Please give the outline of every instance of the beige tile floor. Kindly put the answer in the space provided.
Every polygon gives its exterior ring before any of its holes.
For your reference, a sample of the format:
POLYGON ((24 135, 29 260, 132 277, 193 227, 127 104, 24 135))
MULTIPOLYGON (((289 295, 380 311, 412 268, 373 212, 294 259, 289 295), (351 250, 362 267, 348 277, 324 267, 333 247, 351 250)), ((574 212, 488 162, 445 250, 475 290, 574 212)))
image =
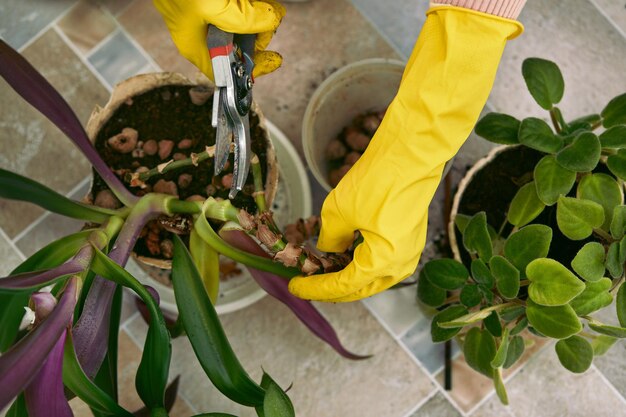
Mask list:
MULTIPOLYGON (((410 289, 383 294, 363 303, 321 307, 349 349, 376 356, 363 362, 345 361, 301 327, 283 306, 268 297, 250 307, 223 317, 223 324, 240 359, 254 377, 259 377, 262 365, 284 386, 294 383, 290 395, 300 416, 346 417, 507 416, 618 416, 625 415, 623 342, 584 374, 575 376, 559 368, 551 344, 543 347, 507 378, 511 407, 501 407, 491 388, 479 376, 464 369, 459 356, 455 361, 454 391, 443 391, 439 375, 426 371, 440 366, 420 362, 413 353, 429 342, 407 338, 424 314, 416 305, 410 289)), ((51 2, 44 0, 6 0, 0 3, 0 36, 19 49, 65 96, 84 123, 94 105, 106 102, 111 86, 130 74, 157 70, 178 71, 194 78, 197 70, 177 54, 163 23, 150 0, 67 0, 51 2)), ((266 115, 287 135, 301 153, 300 126, 306 104, 317 85, 334 70, 350 62, 369 57, 406 57, 423 21, 426 0, 395 0, 389 4, 375 0, 313 0, 287 5, 288 13, 272 45, 283 54, 286 63, 276 74, 260 79, 254 91, 266 115)), ((563 69, 567 85, 563 108, 568 117, 599 110, 612 95, 626 90, 626 10, 622 0, 530 0, 521 18, 527 32, 507 47, 490 100, 489 108, 522 116, 540 114, 524 88, 520 72, 521 61, 529 55, 554 59, 563 69)), ((4 84, 0 82, 0 166, 30 176, 63 193, 79 198, 88 182, 89 171, 84 160, 51 124, 28 107, 4 84)), ((54 237, 81 225, 62 221, 29 205, 0 201, 0 274, 6 273, 12 266, 54 237)), ((175 340, 171 377, 182 374, 178 400, 172 416, 185 416, 208 411, 230 412, 243 416, 253 415, 222 398, 198 369, 187 341, 175 340)), ((120 336, 122 403, 130 408, 140 407, 132 383, 146 329, 130 298, 126 296, 120 336)), ((456 173, 486 152, 489 146, 472 136, 456 161, 456 173)), ((77 415, 88 415, 87 409, 76 400, 72 402, 77 415)))

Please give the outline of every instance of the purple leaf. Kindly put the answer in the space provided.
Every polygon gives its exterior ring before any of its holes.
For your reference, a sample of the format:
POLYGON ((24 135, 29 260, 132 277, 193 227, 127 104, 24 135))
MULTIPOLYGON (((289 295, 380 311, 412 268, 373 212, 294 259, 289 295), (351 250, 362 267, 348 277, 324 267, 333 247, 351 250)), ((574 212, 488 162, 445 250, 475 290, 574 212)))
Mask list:
POLYGON ((27 289, 44 285, 62 276, 74 274, 80 272, 85 268, 78 262, 71 260, 57 267, 51 269, 24 273, 10 276, 4 278, 0 278, 0 289, 15 290, 27 289))
POLYGON ((139 199, 129 192, 101 158, 92 144, 74 112, 65 100, 43 76, 24 58, 4 41, 0 40, 0 74, 17 93, 38 110, 68 136, 87 158, 109 187, 124 204, 130 205, 139 199))
MULTIPOLYGON (((326 320, 310 301, 301 299, 291 294, 288 290, 288 282, 282 278, 267 272, 248 267, 248 269, 255 280, 266 292, 280 301, 293 311, 300 321, 311 330, 311 332, 327 343, 341 355, 347 358, 356 360, 369 358, 372 355, 358 355, 350 352, 344 348, 331 324, 326 320)), ((219 234, 227 243, 241 250, 257 255, 269 258, 269 256, 253 239, 244 232, 240 230, 228 230, 222 229, 219 234)))
POLYGON ((65 396, 62 378, 63 360, 63 354, 66 330, 65 329, 59 339, 48 356, 43 366, 31 382, 25 389, 24 394, 29 417, 69 417, 74 416, 65 396))
POLYGON ((71 277, 68 282, 56 307, 50 315, 0 357, 0 405, 0 409, 6 407, 14 397, 18 395, 31 381, 42 367, 48 356, 64 333, 66 327, 70 325, 77 297, 77 278, 71 277))

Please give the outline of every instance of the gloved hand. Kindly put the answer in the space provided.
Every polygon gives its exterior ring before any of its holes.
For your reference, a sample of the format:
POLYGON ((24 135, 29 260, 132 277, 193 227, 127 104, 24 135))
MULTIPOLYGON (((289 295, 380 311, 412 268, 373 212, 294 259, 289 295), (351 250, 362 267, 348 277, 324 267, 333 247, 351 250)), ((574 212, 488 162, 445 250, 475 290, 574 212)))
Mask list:
POLYGON ((523 27, 515 21, 458 7, 436 6, 429 10, 425 24, 407 65, 397 95, 391 103, 379 128, 363 155, 325 200, 322 210, 322 227, 317 246, 325 252, 344 252, 354 240, 354 231, 359 230, 365 240, 355 250, 353 261, 343 271, 291 279, 289 289, 294 295, 306 299, 334 302, 345 302, 364 298, 389 288, 414 272, 425 244, 428 207, 440 181, 445 163, 454 156, 471 132, 488 97, 506 41, 522 33, 523 27))
POLYGON ((195 65, 213 81, 213 74, 211 62, 206 42, 208 24, 212 24, 224 31, 239 34, 258 34, 256 38, 253 76, 257 77, 272 72, 282 64, 282 58, 277 52, 265 50, 285 13, 285 9, 281 4, 274 0, 153 0, 156 7, 162 15, 176 45, 180 53, 195 65))

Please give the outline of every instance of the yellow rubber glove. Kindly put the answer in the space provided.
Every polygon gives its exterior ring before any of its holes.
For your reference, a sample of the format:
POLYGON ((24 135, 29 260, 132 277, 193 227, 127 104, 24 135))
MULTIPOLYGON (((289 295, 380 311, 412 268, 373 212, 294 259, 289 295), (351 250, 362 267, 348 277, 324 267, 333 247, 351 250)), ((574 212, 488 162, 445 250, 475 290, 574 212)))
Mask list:
POLYGON ((294 295, 306 299, 334 302, 345 302, 365 298, 388 288, 414 273, 425 243, 428 207, 440 181, 445 163, 455 155, 472 130, 489 95, 506 41, 520 34, 524 28, 518 22, 458 7, 436 6, 429 10, 425 24, 407 65, 397 95, 391 103, 379 128, 363 155, 325 200, 322 210, 322 227, 317 246, 325 252, 344 252, 354 240, 354 231, 359 230, 365 240, 355 250, 353 261, 343 271, 291 279, 289 289, 294 295))
POLYGON ((257 77, 271 72, 277 69, 282 64, 282 58, 277 52, 265 50, 285 13, 284 7, 275 0, 266 0, 260 1, 250 0, 153 0, 154 4, 163 17, 175 44, 181 54, 195 65, 213 81, 213 72, 206 42, 208 24, 212 24, 224 31, 239 34, 258 34, 256 38, 253 76, 257 77))

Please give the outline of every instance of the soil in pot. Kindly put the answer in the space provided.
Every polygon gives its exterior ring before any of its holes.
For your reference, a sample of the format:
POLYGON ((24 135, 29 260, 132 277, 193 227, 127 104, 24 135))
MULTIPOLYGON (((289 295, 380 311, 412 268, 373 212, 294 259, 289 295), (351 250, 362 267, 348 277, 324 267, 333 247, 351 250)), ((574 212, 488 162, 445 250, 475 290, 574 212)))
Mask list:
MULTIPOLYGON (((494 158, 475 173, 462 192, 458 207, 458 214, 472 215, 482 211, 486 211, 488 223, 498 231, 505 220, 509 205, 519 188, 533 179, 533 171, 536 164, 545 154, 523 146, 512 146, 496 154, 494 158)), ((570 265, 572 260, 580 248, 589 241, 593 241, 593 237, 583 240, 573 241, 563 235, 558 228, 556 220, 556 205, 545 208, 543 212, 530 223, 549 225, 553 231, 553 236, 548 257, 555 259, 565 265, 570 265)), ((462 245, 462 236, 456 227, 455 230, 456 238, 463 263, 467 265, 471 264, 471 258, 462 245)), ((503 235, 508 235, 512 229, 512 225, 508 224, 503 231, 503 235)), ((604 166, 599 165, 596 172, 603 172, 604 166)), ((574 196, 576 187, 574 187, 568 196, 574 196)))
MULTIPOLYGON (((217 178, 213 176, 213 159, 209 158, 195 166, 186 167, 149 178, 145 183, 145 187, 130 187, 130 174, 147 170, 167 161, 188 158, 193 153, 203 152, 206 146, 215 145, 215 130, 211 125, 212 96, 206 88, 180 85, 169 85, 157 88, 133 97, 120 106, 99 131, 95 141, 96 148, 107 164, 133 193, 140 196, 152 191, 176 195, 181 199, 213 197, 227 199, 232 178, 233 154, 231 154, 224 170, 217 178), (197 93, 204 96, 198 100, 197 93)), ((171 259, 171 233, 168 228, 178 228, 184 219, 175 219, 177 224, 167 224, 166 219, 158 219, 147 225, 135 247, 136 254, 143 257, 171 259)), ((267 150, 266 134, 260 123, 258 115, 250 111, 250 126, 252 141, 252 151, 260 157, 264 183, 267 175, 267 150)), ((233 199, 233 204, 252 213, 257 210, 252 195, 254 191, 253 178, 249 175, 245 188, 233 199)), ((107 187, 95 171, 92 189, 92 197, 96 204, 107 195, 107 187)))

